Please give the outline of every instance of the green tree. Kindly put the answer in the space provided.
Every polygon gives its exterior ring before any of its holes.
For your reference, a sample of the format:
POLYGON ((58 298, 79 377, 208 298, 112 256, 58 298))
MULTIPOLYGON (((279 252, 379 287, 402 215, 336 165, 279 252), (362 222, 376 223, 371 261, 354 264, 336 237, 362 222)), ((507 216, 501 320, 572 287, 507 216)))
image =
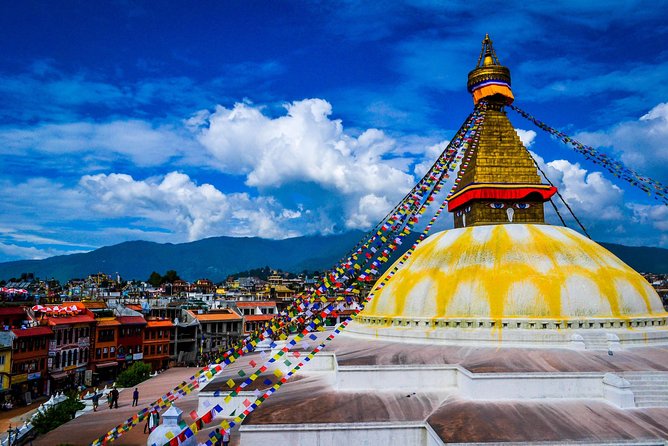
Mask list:
POLYGON ((31 423, 39 434, 44 434, 73 419, 77 410, 82 410, 85 406, 85 404, 79 401, 75 392, 74 392, 67 395, 67 399, 59 404, 51 407, 47 409, 43 412, 39 412, 31 419, 31 423))
POLYGON ((160 286, 162 282, 162 276, 158 273, 155 271, 153 271, 150 276, 147 282, 153 286, 156 287, 160 286))
POLYGON ((150 376, 151 369, 150 365, 140 361, 134 363, 124 371, 120 373, 116 381, 117 386, 125 388, 132 387, 149 378, 150 376))
POLYGON ((168 270, 162 278, 162 283, 173 283, 177 280, 181 280, 176 270, 168 270))

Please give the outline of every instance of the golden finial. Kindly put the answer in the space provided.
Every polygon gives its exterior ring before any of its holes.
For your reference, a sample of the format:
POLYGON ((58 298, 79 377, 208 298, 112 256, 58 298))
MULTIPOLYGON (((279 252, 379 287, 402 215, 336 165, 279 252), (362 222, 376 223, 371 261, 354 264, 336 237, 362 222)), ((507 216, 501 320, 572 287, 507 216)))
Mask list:
POLYGON ((495 65, 501 65, 499 61, 493 48, 493 43, 491 39, 487 33, 486 33, 485 37, 482 42, 482 46, 480 55, 476 67, 495 65))
MULTIPOLYGON (((486 34, 482 42, 482 46, 476 67, 469 73, 467 85, 468 91, 472 93, 476 104, 483 98, 494 96, 498 99, 502 99, 501 103, 511 104, 514 98, 510 86, 511 81, 509 68, 501 65, 496 55, 491 38, 486 34)), ((489 102, 499 102, 498 100, 489 102)))

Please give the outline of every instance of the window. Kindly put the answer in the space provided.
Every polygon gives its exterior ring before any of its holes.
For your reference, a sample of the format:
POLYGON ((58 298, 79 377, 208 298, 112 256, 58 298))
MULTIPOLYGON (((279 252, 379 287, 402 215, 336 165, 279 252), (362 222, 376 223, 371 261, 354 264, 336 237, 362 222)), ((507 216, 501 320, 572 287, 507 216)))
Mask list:
POLYGON ((99 359, 101 358, 101 348, 97 348, 96 351, 96 358, 99 359))
POLYGON ((114 341, 114 331, 113 329, 111 330, 100 330, 98 333, 98 341, 101 342, 107 342, 114 341))
POLYGON ((5 363, 5 355, 1 355, 0 358, 0 365, 4 365, 5 363))
POLYGON ((113 354, 115 353, 115 347, 110 347, 110 353, 113 354))

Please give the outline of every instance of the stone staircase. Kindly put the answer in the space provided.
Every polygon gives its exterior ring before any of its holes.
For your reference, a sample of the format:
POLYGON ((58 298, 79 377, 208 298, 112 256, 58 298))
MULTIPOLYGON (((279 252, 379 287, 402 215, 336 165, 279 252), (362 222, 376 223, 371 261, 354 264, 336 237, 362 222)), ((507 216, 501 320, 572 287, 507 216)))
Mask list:
POLYGON ((630 383, 631 387, 630 389, 633 393, 635 398, 636 407, 668 407, 668 372, 645 371, 647 372, 626 372, 619 374, 630 383))
POLYGON ((585 345, 586 350, 600 350, 607 351, 609 347, 609 344, 606 333, 602 331, 579 331, 578 334, 583 338, 585 345))

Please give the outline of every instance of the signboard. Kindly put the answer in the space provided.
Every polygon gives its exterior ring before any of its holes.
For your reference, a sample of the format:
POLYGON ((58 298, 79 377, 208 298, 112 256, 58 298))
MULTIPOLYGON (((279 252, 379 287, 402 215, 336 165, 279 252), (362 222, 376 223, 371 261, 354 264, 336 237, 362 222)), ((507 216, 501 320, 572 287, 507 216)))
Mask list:
POLYGON ((125 354, 118 354, 117 356, 117 360, 125 360, 125 354))
POLYGON ((133 359, 135 360, 139 360, 143 359, 143 353, 136 353, 133 355, 133 359))
POLYGON ((84 384, 89 387, 90 386, 92 386, 93 371, 89 369, 86 369, 84 375, 84 384))
POLYGON ((36 373, 31 373, 27 375, 27 380, 33 380, 41 378, 41 372, 34 372, 36 373))
POLYGON ((16 375, 12 376, 11 381, 12 384, 15 384, 24 382, 28 380, 28 375, 26 374, 19 374, 21 375, 16 375))

